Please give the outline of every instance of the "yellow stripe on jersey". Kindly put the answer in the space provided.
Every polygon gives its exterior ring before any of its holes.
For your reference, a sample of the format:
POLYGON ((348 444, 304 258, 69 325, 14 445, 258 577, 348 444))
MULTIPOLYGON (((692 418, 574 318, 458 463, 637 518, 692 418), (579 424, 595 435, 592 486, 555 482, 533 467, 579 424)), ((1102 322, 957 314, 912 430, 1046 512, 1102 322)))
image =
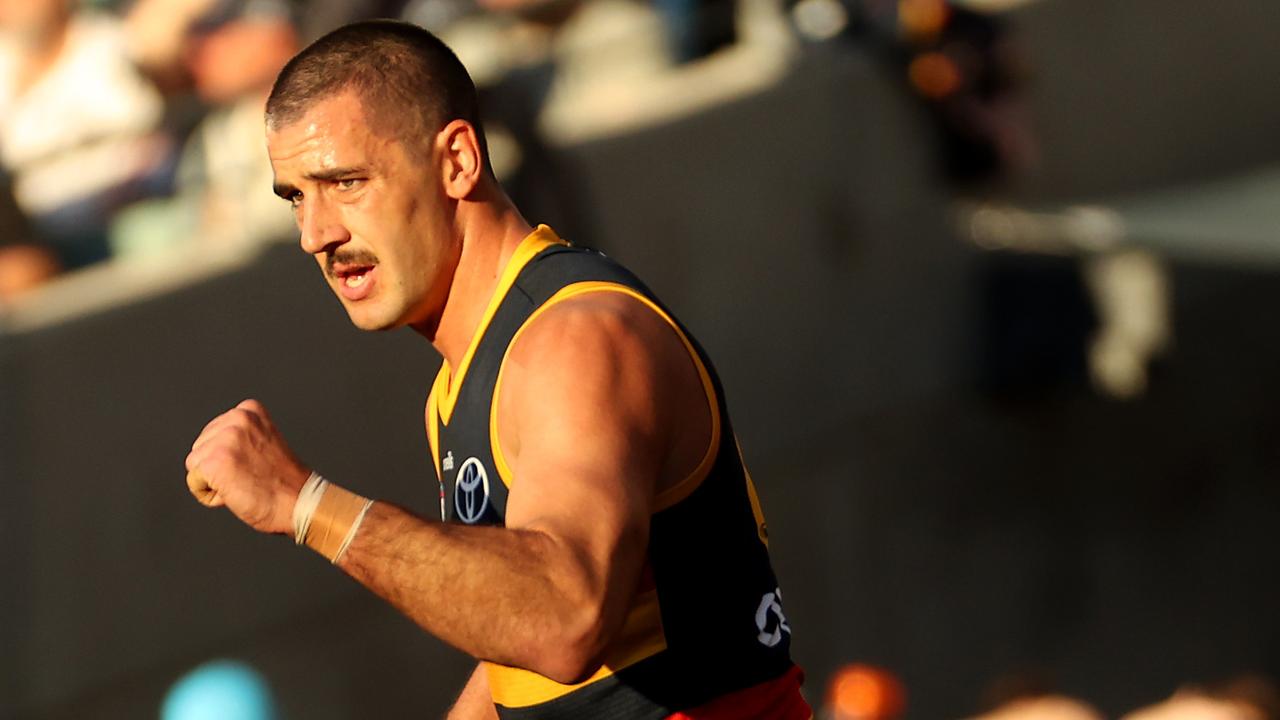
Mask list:
POLYGON ((447 360, 443 361, 433 387, 441 391, 436 393, 440 421, 448 425, 468 368, 479 344, 498 309, 520 272, 534 256, 549 246, 567 244, 545 225, 540 225, 523 239, 508 262, 478 326, 454 374, 447 360))
POLYGON ((441 464, 439 452, 439 426, 437 402, 437 382, 433 384, 426 403, 426 414, 425 419, 427 438, 438 480, 443 483, 441 464))
POLYGON ((709 474, 717 455, 721 430, 719 409, 715 389, 708 371, 692 343, 674 320, 654 302, 632 288, 617 283, 598 281, 588 281, 566 285, 530 315, 514 335, 504 354, 494 388, 490 414, 490 437, 492 453, 499 476, 508 489, 512 485, 513 477, 499 441, 498 416, 500 390, 508 356, 523 332, 541 314, 560 302, 576 296, 594 292, 617 292, 638 300, 662 318, 673 330, 683 343, 699 374, 710 409, 711 419, 711 441, 700 463, 691 474, 675 485, 658 493, 655 499, 655 511, 666 509, 688 496, 709 474))
POLYGON ((485 662, 491 694, 494 702, 507 708, 526 707, 551 701, 605 678, 644 659, 654 655, 666 648, 657 591, 649 590, 638 595, 622 627, 598 671, 581 683, 570 685, 561 684, 530 671, 489 662, 485 662))

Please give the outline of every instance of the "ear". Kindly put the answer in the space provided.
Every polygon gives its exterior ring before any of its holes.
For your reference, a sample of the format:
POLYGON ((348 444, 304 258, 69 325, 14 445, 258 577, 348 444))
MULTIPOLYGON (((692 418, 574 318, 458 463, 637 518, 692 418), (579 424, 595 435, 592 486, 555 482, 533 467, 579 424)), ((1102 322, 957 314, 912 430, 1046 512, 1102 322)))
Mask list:
POLYGON ((455 119, 446 125, 435 137, 441 161, 442 184, 448 196, 453 199, 460 200, 467 198, 480 182, 484 171, 484 161, 476 131, 472 124, 462 119, 455 119))

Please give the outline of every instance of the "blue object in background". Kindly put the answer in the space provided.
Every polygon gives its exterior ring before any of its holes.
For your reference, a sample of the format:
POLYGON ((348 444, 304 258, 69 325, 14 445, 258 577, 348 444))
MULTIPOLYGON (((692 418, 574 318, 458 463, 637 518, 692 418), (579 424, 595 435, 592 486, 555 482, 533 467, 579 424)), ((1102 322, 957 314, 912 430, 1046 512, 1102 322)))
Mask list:
POLYGON ((167 693, 161 709, 161 720, 278 720, 275 704, 270 688, 262 674, 246 663, 233 660, 214 660, 201 665, 180 678, 167 693))

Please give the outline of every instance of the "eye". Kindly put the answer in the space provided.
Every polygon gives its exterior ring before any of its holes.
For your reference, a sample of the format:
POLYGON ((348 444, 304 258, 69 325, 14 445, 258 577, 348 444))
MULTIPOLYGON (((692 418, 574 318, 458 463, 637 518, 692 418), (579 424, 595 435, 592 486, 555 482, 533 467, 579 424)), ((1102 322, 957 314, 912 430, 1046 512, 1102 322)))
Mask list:
POLYGON ((294 209, 299 208, 302 202, 303 196, 300 191, 293 191, 286 196, 285 198, 294 209))
POLYGON ((346 191, 356 189, 363 182, 363 178, 344 178, 336 181, 336 184, 339 189, 346 191))

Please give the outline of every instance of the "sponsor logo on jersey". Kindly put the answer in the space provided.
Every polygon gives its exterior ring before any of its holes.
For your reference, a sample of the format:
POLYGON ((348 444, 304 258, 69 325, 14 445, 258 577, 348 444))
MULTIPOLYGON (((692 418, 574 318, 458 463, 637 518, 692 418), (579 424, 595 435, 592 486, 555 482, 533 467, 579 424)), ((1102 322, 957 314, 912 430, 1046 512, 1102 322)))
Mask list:
POLYGON ((464 461, 458 474, 455 488, 454 499, 455 510, 459 519, 466 524, 474 524, 480 520, 488 507, 490 488, 487 473, 481 461, 475 457, 471 457, 464 461))
POLYGON ((787 623, 781 604, 781 590, 776 587, 773 592, 764 594, 756 612, 756 622, 759 632, 757 638, 760 643, 767 647, 774 647, 781 642, 783 633, 791 634, 791 629, 787 623))

